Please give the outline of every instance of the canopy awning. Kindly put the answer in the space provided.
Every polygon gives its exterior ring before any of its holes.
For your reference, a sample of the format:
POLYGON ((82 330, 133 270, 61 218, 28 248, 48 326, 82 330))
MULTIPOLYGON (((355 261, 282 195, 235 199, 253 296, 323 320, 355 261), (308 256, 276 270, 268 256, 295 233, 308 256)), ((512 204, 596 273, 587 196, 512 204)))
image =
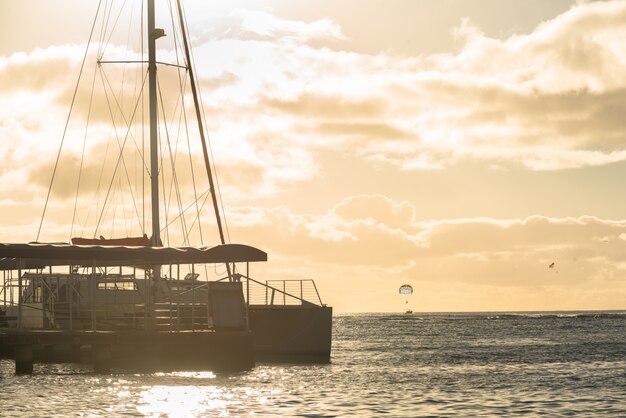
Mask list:
POLYGON ((33 243, 29 244, 14 244, 0 243, 0 270, 29 269, 63 265, 86 266, 143 266, 177 264, 212 264, 267 261, 267 253, 254 247, 240 244, 226 244, 213 247, 134 247, 33 243))

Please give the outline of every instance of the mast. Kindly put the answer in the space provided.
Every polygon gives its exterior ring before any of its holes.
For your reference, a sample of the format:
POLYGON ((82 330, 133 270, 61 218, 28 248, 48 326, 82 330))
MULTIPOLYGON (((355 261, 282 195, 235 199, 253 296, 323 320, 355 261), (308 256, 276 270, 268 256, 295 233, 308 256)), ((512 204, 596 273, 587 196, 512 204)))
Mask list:
MULTIPOLYGON (((148 59, 150 134, 151 194, 152 220, 152 247, 161 247, 159 218, 158 151, 158 131, 156 81, 156 39, 165 36, 164 29, 155 28, 155 15, 154 0, 148 0, 148 59)), ((221 244, 226 243, 211 169, 207 143, 202 120, 197 90, 183 16, 181 2, 178 0, 177 3, 185 53, 197 120, 202 146, 204 161, 209 183, 213 206, 216 218, 221 244)), ((153 275, 157 289, 160 279, 160 266, 153 266, 153 275)), ((232 280, 230 264, 226 263, 228 278, 232 280)))
POLYGON ((148 5, 147 9, 148 17, 148 60, 149 94, 150 147, 151 181, 152 247, 160 247, 159 197, 158 172, 159 163, 158 158, 158 132, 156 82, 156 39, 164 35, 163 29, 155 29, 155 17, 154 0, 148 0, 148 5))
MULTIPOLYGON (((158 167, 159 167, 158 154, 159 149, 158 142, 157 103, 156 80, 157 71, 156 62, 156 39, 165 35, 164 30, 155 28, 155 15, 154 0, 148 0, 148 5, 147 9, 148 17, 148 66, 149 88, 149 109, 150 131, 150 149, 151 181, 152 247, 161 247, 159 213, 159 200, 158 167)), ((161 265, 152 265, 152 277, 153 283, 150 287, 150 295, 148 300, 152 302, 156 302, 158 298, 158 291, 161 279, 160 275, 161 265)))

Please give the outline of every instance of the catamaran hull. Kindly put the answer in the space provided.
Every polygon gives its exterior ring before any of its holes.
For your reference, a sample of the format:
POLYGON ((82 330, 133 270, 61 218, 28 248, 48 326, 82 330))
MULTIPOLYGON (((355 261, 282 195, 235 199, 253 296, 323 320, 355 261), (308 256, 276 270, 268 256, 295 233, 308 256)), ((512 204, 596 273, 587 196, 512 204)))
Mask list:
POLYGON ((252 334, 248 331, 212 331, 170 333, 154 331, 122 331, 110 332, 29 330, 19 329, 6 329, 0 332, 0 346, 5 357, 16 359, 16 373, 21 374, 18 362, 27 368, 26 373, 32 373, 33 363, 79 363, 92 364, 96 372, 108 372, 114 369, 137 371, 209 370, 218 372, 225 371, 241 371, 253 368, 255 364, 252 346, 252 334))
POLYGON ((330 362, 332 327, 332 307, 310 305, 284 306, 250 305, 249 310, 249 318, 250 328, 253 333, 253 347, 256 361, 287 362, 310 362, 325 363, 330 362))

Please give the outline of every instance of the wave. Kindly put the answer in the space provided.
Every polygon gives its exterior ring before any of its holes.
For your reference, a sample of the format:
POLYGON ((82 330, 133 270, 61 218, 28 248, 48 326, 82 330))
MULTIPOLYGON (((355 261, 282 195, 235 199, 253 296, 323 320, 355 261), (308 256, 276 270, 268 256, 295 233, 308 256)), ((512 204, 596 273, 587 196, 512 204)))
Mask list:
POLYGON ((334 316, 340 320, 349 319, 359 321, 369 321, 374 320, 379 321, 402 322, 425 321, 445 321, 468 320, 472 321, 489 320, 545 320, 568 319, 590 320, 599 319, 626 319, 626 311, 548 311, 544 312, 436 312, 431 313, 417 312, 409 315, 402 313, 375 313, 339 314, 334 316))
POLYGON ((588 312, 532 312, 482 313, 474 315, 466 315, 465 318, 477 317, 482 317, 486 319, 497 320, 533 319, 543 320, 550 319, 565 319, 569 318, 576 319, 611 319, 626 318, 626 312, 624 311, 598 312, 590 311, 588 312))

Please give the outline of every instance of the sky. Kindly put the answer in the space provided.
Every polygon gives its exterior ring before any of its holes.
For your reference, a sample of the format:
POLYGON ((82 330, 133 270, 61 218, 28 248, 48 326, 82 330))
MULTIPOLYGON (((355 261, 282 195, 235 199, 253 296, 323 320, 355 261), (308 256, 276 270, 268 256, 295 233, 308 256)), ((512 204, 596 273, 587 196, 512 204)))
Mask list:
MULTIPOLYGON (((389 312, 405 310, 405 299, 397 290, 404 283, 415 288, 408 305, 415 311, 497 311, 626 309, 626 199, 621 180, 626 177, 626 43, 626 1, 465 0, 415 1, 354 0, 303 2, 282 1, 196 1, 184 2, 204 111, 230 241, 254 245, 269 253, 269 262, 251 267, 257 280, 315 278, 323 301, 339 312, 389 312)), ((128 23, 118 23, 111 36, 97 24, 91 47, 85 52, 98 3, 93 1, 0 0, 0 238, 1 242, 27 242, 37 239, 44 204, 62 138, 63 146, 39 242, 67 241, 70 236, 94 234, 85 224, 96 218, 93 202, 102 205, 102 180, 116 163, 113 149, 126 141, 141 150, 139 116, 126 131, 119 128, 139 106, 131 98, 141 87, 141 70, 96 69, 95 60, 141 59, 142 50, 128 23), (68 115, 84 55, 93 63, 85 67, 67 126, 68 115), (74 206, 90 206, 83 214, 74 215, 74 206), (121 93, 116 103, 107 92, 121 93), (98 84, 101 92, 88 94, 98 84)), ((115 186, 123 190, 109 200, 106 215, 123 219, 100 230, 105 236, 127 236, 146 231, 145 206, 127 203, 143 189, 146 160, 136 151, 120 164, 115 186)), ((177 61, 175 28, 160 13, 156 23, 168 33, 157 45, 163 62, 177 61)), ((164 184, 166 205, 174 212, 174 195, 190 197, 197 174, 179 168, 179 189, 164 184)), ((184 107, 174 101, 164 104, 161 132, 173 136, 185 126, 176 122, 184 107)), ((159 69, 160 88, 166 93, 180 82, 172 66, 159 69)), ((186 149, 162 147, 163 155, 180 152, 181 159, 201 161, 198 145, 186 149)), ((207 229, 202 244, 215 245, 220 241, 214 230, 207 229)), ((115 17, 121 3, 101 8, 115 17)), ((182 245, 174 225, 170 245, 182 245)), ((161 224, 177 223, 168 211, 161 224)), ((206 223, 213 223, 207 206, 203 208, 206 223)), ((120 16, 139 14, 138 5, 120 16)))

